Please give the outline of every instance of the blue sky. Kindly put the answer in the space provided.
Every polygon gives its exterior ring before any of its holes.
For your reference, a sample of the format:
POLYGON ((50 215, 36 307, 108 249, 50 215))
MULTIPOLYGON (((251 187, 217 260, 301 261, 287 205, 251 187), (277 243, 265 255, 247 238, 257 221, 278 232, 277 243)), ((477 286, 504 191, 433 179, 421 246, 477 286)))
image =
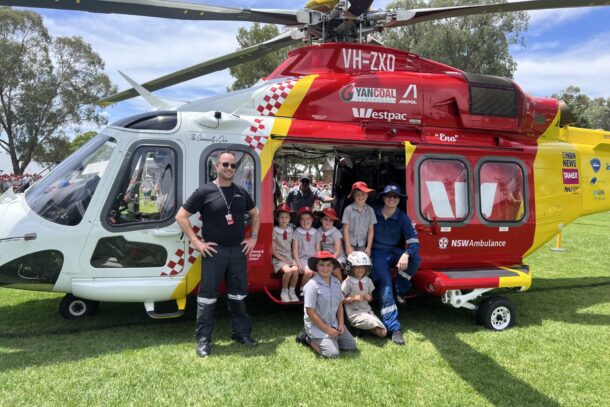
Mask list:
MULTIPOLYGON (((139 82, 144 82, 174 71, 238 49, 235 34, 242 23, 212 22, 189 22, 161 19, 76 12, 50 11, 43 9, 34 9, 42 15, 52 36, 78 35, 91 44, 106 62, 106 71, 121 90, 129 86, 117 71, 121 70, 139 82)), ((530 29, 525 33, 526 49, 511 49, 518 64, 515 79, 526 92, 536 96, 548 96, 570 85, 579 86, 586 95, 610 98, 610 6, 604 7, 567 9, 530 12, 530 29)), ((232 80, 227 69, 159 92, 161 96, 184 100, 194 100, 224 92, 232 80)), ((202 3, 237 7, 300 9, 306 2, 291 0, 275 0, 259 1, 237 0, 229 1, 209 0, 202 3)), ((148 110, 148 104, 138 98, 123 102, 105 110, 111 121, 148 110)), ((377 0, 372 8, 383 8, 389 1, 377 0)), ((0 169, 7 169, 3 163, 5 154, 0 154, 0 169)))

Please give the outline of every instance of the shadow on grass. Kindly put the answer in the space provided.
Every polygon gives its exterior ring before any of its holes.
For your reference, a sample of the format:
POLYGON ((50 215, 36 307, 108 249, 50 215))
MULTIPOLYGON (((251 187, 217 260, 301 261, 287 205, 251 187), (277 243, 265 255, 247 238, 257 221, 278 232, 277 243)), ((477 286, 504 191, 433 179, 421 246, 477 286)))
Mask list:
MULTIPOLYGON (((97 315, 77 320, 65 320, 56 312, 60 298, 28 301, 17 305, 0 307, 0 347, 10 351, 0 353, 0 372, 15 369, 75 361, 92 357, 158 346, 188 344, 195 358, 195 325, 196 303, 190 300, 186 312, 181 318, 162 320, 153 320, 144 312, 142 304, 118 303, 101 303, 97 315)), ((249 348, 230 340, 231 326, 225 298, 221 298, 217 310, 217 324, 214 334, 214 355, 223 356, 238 354, 248 357, 274 354, 278 345, 284 340, 275 329, 257 330, 257 320, 267 319, 271 313, 280 321, 278 326, 285 330, 292 324, 295 336, 302 324, 297 321, 290 324, 289 319, 295 320, 295 311, 284 313, 273 312, 273 304, 262 303, 263 298, 250 301, 249 308, 254 321, 254 335, 260 343, 256 348, 249 348)))
MULTIPOLYGON (((48 365, 164 345, 184 345, 185 351, 195 353, 194 329, 195 307, 193 302, 189 302, 185 316, 176 320, 152 320, 144 313, 142 304, 124 304, 102 303, 97 316, 75 321, 65 321, 56 313, 60 297, 24 302, 17 305, 0 307, 0 348, 7 349, 0 354, 0 371, 48 365)), ((522 404, 553 406, 558 403, 514 375, 491 357, 479 351, 460 339, 459 334, 476 332, 484 328, 474 326, 474 313, 463 309, 456 310, 441 304, 439 298, 425 297, 410 303, 406 309, 400 311, 401 319, 408 331, 418 333, 422 340, 430 341, 456 374, 494 405, 513 405, 516 399, 522 404)), ((576 278, 572 279, 535 279, 535 289, 525 293, 506 292, 506 296, 515 303, 518 315, 517 327, 541 326, 547 320, 586 325, 610 325, 610 316, 582 312, 587 308, 608 302, 610 297, 610 278, 576 278)), ((241 355, 247 357, 275 354, 280 343, 294 337, 302 327, 303 313, 301 306, 277 306, 261 295, 250 295, 248 299, 248 309, 254 320, 254 335, 261 343, 256 349, 247 349, 230 341, 230 320, 226 311, 226 301, 223 295, 217 309, 218 324, 214 337, 216 343, 213 356, 241 355)), ((365 342, 382 347, 387 341, 367 336, 365 342)))
MULTIPOLYGON (((418 333, 433 344, 440 354, 460 377, 494 405, 513 406, 516 400, 525 405, 534 405, 555 406, 560 404, 513 375, 490 357, 478 351, 457 336, 462 333, 471 333, 485 328, 474 326, 475 313, 462 309, 457 310, 441 304, 438 298, 424 297, 410 303, 407 308, 402 310, 401 320, 406 322, 407 330, 418 333)), ((546 320, 585 325, 610 325, 610 316, 590 314, 579 312, 589 307, 610 301, 610 278, 576 278, 572 279, 536 279, 536 289, 526 293, 498 292, 514 301, 518 315, 516 327, 540 326, 546 320)), ((497 335, 504 334, 498 331, 497 335)))

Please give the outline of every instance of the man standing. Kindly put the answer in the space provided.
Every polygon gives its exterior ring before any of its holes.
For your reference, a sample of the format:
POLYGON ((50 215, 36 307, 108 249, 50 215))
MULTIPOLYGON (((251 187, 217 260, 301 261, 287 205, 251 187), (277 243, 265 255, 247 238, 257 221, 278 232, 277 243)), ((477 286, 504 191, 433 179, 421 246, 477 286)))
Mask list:
POLYGON ((211 341, 215 323, 215 307, 217 300, 217 290, 224 277, 228 291, 228 306, 232 321, 232 339, 247 346, 256 346, 257 342, 251 337, 252 321, 247 313, 244 301, 247 295, 247 267, 246 257, 255 246, 260 223, 259 212, 246 189, 232 182, 237 168, 235 154, 230 151, 222 151, 215 165, 217 176, 215 180, 200 187, 191 195, 176 216, 176 220, 189 240, 192 247, 201 253, 202 258, 201 271, 201 279, 197 302, 197 321, 196 326, 197 354, 201 357, 209 356, 211 349, 211 341), (203 220, 201 231, 202 240, 196 235, 189 220, 190 216, 199 210, 203 220), (250 216, 252 224, 251 237, 244 239, 245 233, 244 219, 246 211, 250 216))
POLYGON ((398 312, 392 290, 392 280, 390 272, 390 267, 398 267, 398 274, 396 284, 396 301, 404 305, 405 295, 411 290, 411 278, 416 272, 421 261, 418 253, 419 249, 419 242, 417 234, 408 216, 398 208, 402 196, 399 186, 394 184, 388 184, 380 195, 383 200, 383 206, 374 209, 377 221, 374 227, 374 236, 372 250, 373 273, 371 277, 379 293, 381 305, 381 315, 385 326, 396 344, 401 345, 405 344, 398 318, 398 312))
POLYGON ((296 213, 301 207, 313 207, 316 198, 325 203, 332 202, 334 198, 325 195, 322 191, 315 187, 311 187, 311 178, 309 174, 302 174, 300 178, 300 185, 290 189, 286 198, 286 203, 291 206, 291 210, 296 213))

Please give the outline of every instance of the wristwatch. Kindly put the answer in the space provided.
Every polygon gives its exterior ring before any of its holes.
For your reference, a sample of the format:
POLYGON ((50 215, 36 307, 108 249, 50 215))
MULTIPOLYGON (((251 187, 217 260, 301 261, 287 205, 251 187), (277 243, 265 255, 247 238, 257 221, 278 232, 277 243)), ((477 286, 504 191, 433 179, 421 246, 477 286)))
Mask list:
POLYGON ((258 235, 256 234, 258 233, 253 233, 252 232, 251 237, 256 239, 258 235))

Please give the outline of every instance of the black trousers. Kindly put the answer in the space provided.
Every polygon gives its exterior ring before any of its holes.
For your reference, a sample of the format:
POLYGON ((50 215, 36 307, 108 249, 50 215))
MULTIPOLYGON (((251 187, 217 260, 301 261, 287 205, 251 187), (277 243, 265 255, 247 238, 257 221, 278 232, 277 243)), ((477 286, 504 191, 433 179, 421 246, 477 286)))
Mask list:
POLYGON ((196 337, 198 341, 202 339, 210 340, 215 326, 215 310, 217 299, 217 291, 223 279, 226 281, 228 296, 228 307, 231 318, 233 333, 239 335, 251 335, 252 329, 252 321, 247 313, 244 301, 248 293, 247 280, 247 268, 246 257, 242 250, 242 246, 216 246, 217 253, 212 257, 202 257, 201 278, 197 302, 196 337))

